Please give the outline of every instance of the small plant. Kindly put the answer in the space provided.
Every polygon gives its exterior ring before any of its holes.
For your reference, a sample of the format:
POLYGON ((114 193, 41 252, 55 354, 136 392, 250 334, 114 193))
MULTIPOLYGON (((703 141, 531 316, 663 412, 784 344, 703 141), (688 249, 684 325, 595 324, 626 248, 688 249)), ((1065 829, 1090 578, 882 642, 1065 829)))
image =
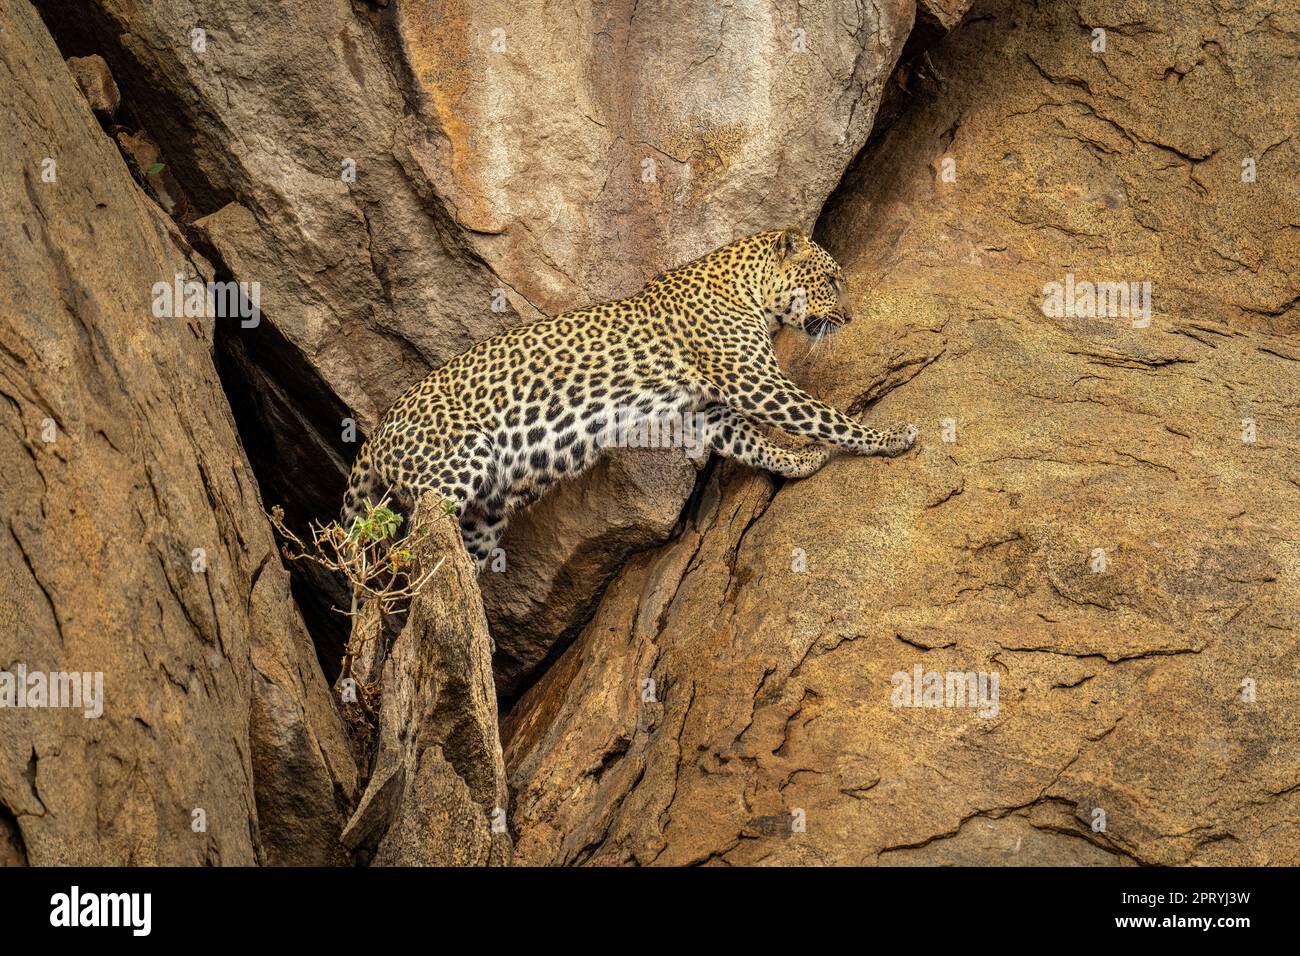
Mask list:
MULTIPOLYGON (((290 561, 309 561, 346 578, 352 588, 350 610, 334 609, 355 620, 362 603, 376 600, 381 614, 400 613, 439 570, 446 559, 441 557, 432 568, 421 574, 417 573, 413 556, 414 541, 404 540, 399 545, 395 537, 405 519, 391 508, 386 497, 376 504, 367 499, 363 501, 364 512, 355 518, 348 529, 334 521, 324 524, 314 522, 309 525, 310 546, 285 525, 283 508, 274 506, 269 515, 272 524, 285 540, 281 553, 290 561)), ((355 625, 344 656, 341 678, 350 677, 352 663, 366 642, 377 636, 377 632, 363 635, 355 625)))
POLYGON ((366 513, 355 518, 352 526, 348 531, 348 541, 355 546, 364 546, 382 541, 395 536, 403 520, 402 516, 391 509, 383 502, 378 505, 372 505, 368 498, 363 501, 366 513))

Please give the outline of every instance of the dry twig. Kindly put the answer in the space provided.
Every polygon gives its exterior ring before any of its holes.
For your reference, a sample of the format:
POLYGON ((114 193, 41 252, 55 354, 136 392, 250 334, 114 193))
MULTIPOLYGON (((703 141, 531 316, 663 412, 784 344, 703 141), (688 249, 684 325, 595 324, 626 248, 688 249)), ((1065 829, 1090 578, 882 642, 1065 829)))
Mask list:
POLYGON ((268 518, 284 540, 282 552, 289 561, 309 561, 346 578, 351 588, 351 606, 349 610, 334 609, 352 618, 354 624, 344 657, 341 679, 351 677, 351 665, 365 643, 382 633, 382 626, 365 635, 355 624, 362 603, 377 600, 381 615, 404 612, 409 603, 441 568, 446 558, 440 558, 430 570, 413 577, 416 571, 413 550, 418 542, 404 539, 400 544, 394 538, 404 518, 389 507, 389 500, 386 495, 377 505, 365 500, 365 513, 355 519, 351 527, 346 529, 335 521, 325 524, 312 522, 308 528, 311 541, 310 546, 284 524, 284 510, 278 505, 272 508, 268 518))

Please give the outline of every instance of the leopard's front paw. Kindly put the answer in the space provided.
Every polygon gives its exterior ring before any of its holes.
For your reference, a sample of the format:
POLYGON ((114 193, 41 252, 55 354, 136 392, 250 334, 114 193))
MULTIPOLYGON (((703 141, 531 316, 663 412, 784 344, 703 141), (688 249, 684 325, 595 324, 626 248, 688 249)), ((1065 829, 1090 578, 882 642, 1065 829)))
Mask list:
POLYGON ((900 422, 895 424, 885 431, 881 453, 891 457, 899 455, 912 447, 917 437, 918 433, 917 427, 909 423, 900 422))

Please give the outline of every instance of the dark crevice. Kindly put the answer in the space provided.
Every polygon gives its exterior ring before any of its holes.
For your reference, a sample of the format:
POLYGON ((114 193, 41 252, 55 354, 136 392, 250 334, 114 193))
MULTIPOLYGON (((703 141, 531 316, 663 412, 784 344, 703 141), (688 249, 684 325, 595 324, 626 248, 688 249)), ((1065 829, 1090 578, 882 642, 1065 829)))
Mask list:
POLYGON ((17 866, 29 866, 28 854, 16 816, 4 805, 0 803, 0 867, 17 866))
POLYGON ((849 163, 841 179, 822 207, 813 231, 813 239, 824 240, 823 225, 833 217, 842 197, 853 196, 858 192, 861 179, 866 176, 879 175, 879 167, 870 162, 882 140, 904 114, 912 109, 914 100, 937 95, 944 81, 930 60, 930 52, 939 49, 950 35, 964 28, 957 24, 948 32, 923 9, 918 9, 918 16, 901 52, 897 63, 884 88, 871 130, 863 146, 849 163))
MULTIPOLYGON (((255 328, 244 328, 235 319, 217 321, 214 346, 217 370, 265 507, 282 506, 287 526, 305 538, 309 521, 329 522, 337 517, 350 465, 364 437, 357 431, 355 442, 343 442, 344 422, 350 414, 294 345, 264 316, 255 328)), ((337 678, 350 630, 350 619, 333 609, 349 607, 350 597, 345 582, 311 562, 288 562, 292 593, 314 642, 322 670, 331 684, 337 678)), ((218 267, 216 277, 219 281, 234 279, 218 267)), ((209 250, 200 250, 210 261, 219 262, 209 250)))
MULTIPOLYGON (((194 206, 177 210, 177 219, 184 224, 215 211, 235 200, 231 190, 211 181, 204 173, 194 153, 200 141, 189 123, 186 111, 178 108, 160 91, 163 87, 123 44, 121 38, 129 34, 99 4, 87 4, 82 0, 33 0, 34 5, 64 58, 99 54, 107 62, 122 98, 117 118, 126 126, 135 130, 145 130, 160 150, 166 167, 194 206)), ((168 66, 179 72, 184 68, 175 58, 168 66)))

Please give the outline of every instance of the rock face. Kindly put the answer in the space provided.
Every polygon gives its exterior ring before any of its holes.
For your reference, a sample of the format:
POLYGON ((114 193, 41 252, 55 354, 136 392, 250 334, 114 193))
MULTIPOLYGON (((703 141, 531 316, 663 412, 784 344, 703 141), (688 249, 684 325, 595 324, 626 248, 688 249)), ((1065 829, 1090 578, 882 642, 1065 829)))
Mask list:
POLYGON ((919 450, 896 460, 837 458, 811 480, 785 484, 729 466, 714 469, 681 539, 627 563, 579 639, 513 709, 505 730, 517 863, 852 863, 1293 864, 1300 862, 1295 816, 1300 763, 1300 698, 1295 682, 1300 598, 1300 350, 1297 346, 1296 143, 1281 104, 1295 101, 1294 13, 1281 2, 1240 13, 1197 2, 1174 22, 1146 22, 1118 3, 1051 2, 1030 10, 998 0, 977 5, 932 57, 936 77, 919 82, 902 120, 879 136, 820 221, 819 236, 847 267, 860 319, 811 355, 796 348, 795 376, 824 399, 864 419, 920 424, 919 450), (1140 312, 1044 314, 1048 284, 1150 282, 1150 324, 1140 312), (905 707, 916 671, 930 674, 984 677, 985 706, 905 707), (1091 24, 1107 26, 1105 52, 1094 52, 1091 24))
MULTIPOLYGON (((723 6, 667 0, 616 3, 594 11, 539 2, 357 4, 342 0, 296 4, 274 16, 246 0, 163 0, 145 9, 133 0, 42 0, 41 8, 66 45, 102 43, 130 102, 201 213, 203 235, 232 277, 261 283, 265 315, 359 423, 358 442, 400 392, 450 356, 518 320, 632 293, 652 275, 757 229, 794 222, 808 227, 868 135, 882 89, 913 23, 913 4, 902 0, 857 5, 814 0, 784 12, 761 0, 723 6)), ((502 545, 513 560, 487 596, 505 672, 521 671, 586 611, 594 595, 632 549, 664 539, 665 515, 679 513, 692 484, 664 479, 636 483, 646 501, 630 503, 603 471, 567 488, 558 510, 588 515, 559 533, 544 514, 515 522, 502 545), (559 632, 539 634, 537 606, 543 605, 559 632)), ((284 471, 303 452, 331 446, 344 423, 323 419, 273 437, 285 458, 259 467, 284 471)), ((333 467, 302 474, 300 494, 338 506, 343 480, 333 467)))
POLYGON ((407 620, 382 665, 378 745, 370 781, 341 839, 350 849, 364 851, 376 865, 505 865, 510 861, 510 838, 506 828, 507 793, 491 664, 490 639, 476 583, 476 568, 461 544, 458 529, 431 496, 423 503, 412 534, 420 541, 414 550, 421 570, 438 566, 438 573, 412 603, 407 620))
POLYGON ((544 3, 296 3, 270 14, 245 0, 38 0, 57 47, 24 0, 0 0, 1 143, 7 163, 0 277, 0 696, 19 672, 103 675, 103 695, 76 708, 0 707, 0 865, 47 864, 1298 864, 1300 545, 1300 386, 1294 45, 1300 17, 1278 0, 1239 10, 1196 0, 1165 16, 1113 0, 804 2, 786 13, 754 0, 718 5, 652 0, 575 9, 544 3), (649 275, 756 228, 813 221, 854 287, 857 322, 815 348, 783 336, 777 351, 801 385, 857 418, 920 425, 918 449, 898 459, 838 458, 801 483, 714 461, 699 478, 679 454, 620 454, 521 516, 504 541, 506 568, 477 579, 449 520, 430 521, 420 561, 446 560, 377 668, 382 690, 374 757, 360 772, 316 658, 338 658, 320 581, 290 580, 275 552, 258 486, 281 496, 295 523, 332 513, 351 452, 396 395, 438 363, 509 323, 632 291, 649 275), (258 328, 154 314, 155 284, 178 277, 260 283, 258 328), (107 120, 166 214, 142 191, 91 110, 107 120), (510 708, 499 734, 497 687, 510 708))
POLYGON ((958 23, 972 5, 971 0, 919 0, 917 13, 918 19, 931 21, 938 27, 944 30, 950 30, 958 23))
POLYGON ((492 633, 507 636, 495 653, 492 667, 500 693, 512 697, 545 659, 586 622, 603 587, 628 553, 662 543, 678 525, 682 503, 694 488, 697 472, 682 451, 672 449, 611 451, 585 476, 562 494, 547 495, 520 518, 523 527, 515 533, 528 547, 513 547, 505 540, 500 558, 501 570, 492 562, 479 579, 492 633), (584 545, 575 552, 574 542, 584 545))
POLYGON ((0 73, 9 92, 0 108, 0 137, 8 170, 0 187, 6 222, 0 241, 6 266, 0 273, 0 496, 4 525, 0 538, 0 669, 9 674, 88 673, 102 678, 102 716, 87 719, 80 708, 0 709, 0 862, 46 865, 317 863, 342 861, 340 804, 354 799, 356 773, 345 737, 296 609, 212 362, 212 320, 154 315, 154 283, 207 278, 211 269, 136 186, 112 141, 102 133, 52 40, 28 2, 0 0, 0 73))

